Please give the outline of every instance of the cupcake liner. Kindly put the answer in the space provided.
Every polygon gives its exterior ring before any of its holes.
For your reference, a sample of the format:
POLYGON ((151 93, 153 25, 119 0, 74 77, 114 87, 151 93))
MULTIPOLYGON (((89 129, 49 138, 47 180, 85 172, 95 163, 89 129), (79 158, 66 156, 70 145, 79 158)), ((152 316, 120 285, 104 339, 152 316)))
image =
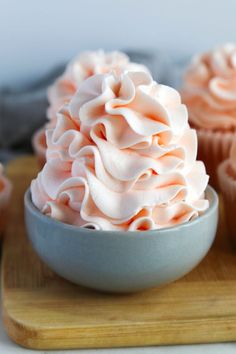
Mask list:
POLYGON ((230 238, 236 246, 236 215, 235 211, 236 203, 236 179, 235 179, 229 174, 228 170, 230 165, 229 160, 230 159, 227 159, 220 164, 218 168, 218 178, 220 190, 222 194, 224 205, 224 211, 226 224, 228 232, 230 238))
POLYGON ((8 205, 9 203, 12 187, 12 186, 9 180, 4 177, 1 177, 0 180, 0 237, 1 237, 5 229, 6 224, 7 220, 8 205))
POLYGON ((217 190, 219 190, 219 186, 217 174, 217 169, 221 162, 225 160, 229 157, 230 151, 233 141, 236 137, 236 132, 227 132, 213 131, 201 129, 196 129, 198 138, 198 159, 203 161, 205 163, 207 172, 210 177, 210 184, 217 190))
POLYGON ((45 127, 42 127, 34 133, 32 140, 32 143, 33 149, 36 155, 39 167, 42 168, 46 162, 46 144, 45 127))

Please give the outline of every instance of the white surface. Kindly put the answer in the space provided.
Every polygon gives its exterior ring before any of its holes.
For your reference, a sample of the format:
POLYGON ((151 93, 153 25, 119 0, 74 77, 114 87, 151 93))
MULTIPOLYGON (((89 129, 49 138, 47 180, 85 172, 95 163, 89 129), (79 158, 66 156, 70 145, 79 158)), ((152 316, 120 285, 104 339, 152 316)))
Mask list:
POLYGON ((100 48, 111 49, 126 48, 153 49, 165 49, 177 52, 195 52, 204 50, 223 42, 236 40, 236 26, 235 21, 236 1, 230 0, 125 0, 42 0, 38 1, 26 0, 0 0, 0 85, 24 82, 35 76, 39 76, 47 71, 55 64, 74 56, 79 50, 100 48))
POLYGON ((23 353, 28 354, 34 353, 51 354, 55 353, 62 354, 71 354, 75 353, 82 354, 236 354, 236 343, 215 344, 203 345, 195 345, 156 347, 138 348, 104 349, 82 350, 76 350, 54 351, 37 351, 25 349, 17 345, 10 340, 5 332, 2 322, 0 319, 0 354, 19 354, 23 353))

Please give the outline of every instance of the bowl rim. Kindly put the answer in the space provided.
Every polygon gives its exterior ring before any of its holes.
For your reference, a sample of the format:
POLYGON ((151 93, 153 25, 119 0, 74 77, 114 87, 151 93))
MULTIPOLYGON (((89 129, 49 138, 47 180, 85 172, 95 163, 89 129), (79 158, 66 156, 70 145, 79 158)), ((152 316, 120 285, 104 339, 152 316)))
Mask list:
POLYGON ((197 224, 205 219, 216 210, 218 210, 219 200, 218 196, 215 190, 209 185, 208 185, 206 189, 206 193, 210 195, 210 203, 209 207, 203 214, 192 220, 176 225, 164 228, 144 231, 125 231, 103 230, 96 230, 79 227, 75 225, 67 224, 58 220, 49 217, 49 216, 42 214, 38 208, 33 204, 31 197, 31 193, 30 186, 26 191, 24 197, 24 201, 25 209, 29 210, 31 214, 42 220, 44 223, 59 226, 63 229, 67 230, 78 231, 86 233, 95 235, 108 234, 112 234, 115 236, 124 237, 124 235, 128 237, 138 237, 138 238, 156 235, 162 235, 170 232, 171 231, 178 231, 183 228, 187 228, 196 224, 197 224))

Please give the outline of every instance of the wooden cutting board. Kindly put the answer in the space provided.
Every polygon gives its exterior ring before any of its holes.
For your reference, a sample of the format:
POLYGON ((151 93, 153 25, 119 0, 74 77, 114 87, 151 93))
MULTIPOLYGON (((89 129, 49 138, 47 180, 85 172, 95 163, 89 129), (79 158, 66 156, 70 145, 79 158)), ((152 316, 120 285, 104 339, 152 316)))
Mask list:
POLYGON ((32 249, 27 239, 24 224, 23 195, 31 180, 36 174, 37 169, 34 157, 25 157, 12 162, 8 170, 9 175, 15 186, 12 199, 9 222, 4 241, 2 263, 2 271, 3 311, 5 328, 12 339, 19 344, 28 348, 43 349, 86 348, 133 346, 141 346, 165 344, 205 343, 229 341, 236 340, 236 253, 231 247, 226 237, 221 216, 221 224, 217 239, 212 249, 200 266, 182 279, 165 287, 130 295, 112 295, 104 294, 71 284, 53 273, 42 263, 32 249))

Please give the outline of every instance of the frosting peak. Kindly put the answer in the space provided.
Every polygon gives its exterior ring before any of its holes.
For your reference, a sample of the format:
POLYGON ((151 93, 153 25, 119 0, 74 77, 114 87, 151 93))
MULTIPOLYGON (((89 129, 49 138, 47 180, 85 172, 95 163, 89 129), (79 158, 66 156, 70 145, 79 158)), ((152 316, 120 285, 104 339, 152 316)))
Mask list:
POLYGON ((96 51, 85 51, 68 64, 65 71, 48 90, 48 98, 50 106, 48 110, 48 118, 55 121, 57 112, 62 105, 68 102, 83 81, 89 77, 98 74, 104 74, 110 72, 114 72, 119 74, 125 70, 134 71, 148 71, 148 69, 142 65, 130 62, 129 57, 125 54, 119 51, 105 52, 101 50, 96 51))
POLYGON ((212 51, 193 58, 192 62, 186 72, 183 88, 183 99, 188 108, 190 116, 190 120, 195 126, 199 128, 219 130, 236 130, 236 46, 233 44, 227 44, 212 51))
POLYGON ((196 132, 189 128, 187 112, 177 91, 169 87, 157 84, 147 72, 135 72, 125 71, 94 75, 83 82, 72 98, 58 113, 56 127, 47 130, 47 163, 31 186, 33 202, 43 213, 64 222, 80 226, 106 230, 134 230, 155 229, 174 225, 195 218, 208 207, 208 201, 203 197, 208 180, 203 163, 196 160, 197 148, 196 132))

